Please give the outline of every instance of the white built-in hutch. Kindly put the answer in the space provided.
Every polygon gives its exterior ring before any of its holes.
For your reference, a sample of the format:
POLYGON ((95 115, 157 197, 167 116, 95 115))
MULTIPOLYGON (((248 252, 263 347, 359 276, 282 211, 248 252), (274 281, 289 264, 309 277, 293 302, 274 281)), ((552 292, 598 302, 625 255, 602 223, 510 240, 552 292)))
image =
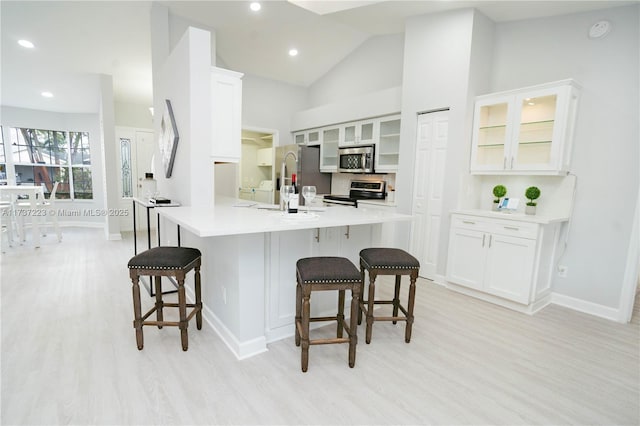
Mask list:
POLYGON ((493 212, 488 202, 473 204, 452 212, 446 273, 447 287, 461 292, 520 311, 533 313, 550 303, 552 279, 556 270, 555 263, 560 253, 564 225, 570 220, 572 188, 575 177, 569 176, 573 138, 573 133, 580 87, 571 79, 541 85, 476 97, 469 173, 477 178, 484 198, 492 198, 491 189, 495 183, 507 183, 509 196, 522 198, 518 210, 509 212, 493 212), (545 198, 539 200, 538 215, 524 215, 524 186, 540 186, 545 198), (520 190, 513 193, 514 186, 520 190))

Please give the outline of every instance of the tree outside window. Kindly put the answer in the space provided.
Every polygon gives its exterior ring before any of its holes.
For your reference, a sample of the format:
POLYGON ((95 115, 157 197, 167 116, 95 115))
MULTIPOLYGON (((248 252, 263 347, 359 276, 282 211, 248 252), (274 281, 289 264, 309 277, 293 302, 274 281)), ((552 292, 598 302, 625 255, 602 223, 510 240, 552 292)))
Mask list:
POLYGON ((57 193, 57 198, 65 199, 92 199, 91 162, 89 143, 89 136, 87 132, 72 132, 19 128, 12 128, 10 132, 12 149, 12 155, 15 167, 17 185, 24 183, 45 186, 47 192, 51 191, 54 183, 59 182, 57 193))

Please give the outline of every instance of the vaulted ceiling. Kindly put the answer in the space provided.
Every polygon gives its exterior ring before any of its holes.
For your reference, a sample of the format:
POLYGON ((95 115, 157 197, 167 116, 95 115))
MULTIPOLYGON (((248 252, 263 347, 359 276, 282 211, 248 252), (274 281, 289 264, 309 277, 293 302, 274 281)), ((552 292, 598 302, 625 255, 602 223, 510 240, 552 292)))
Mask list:
MULTIPOLYGON (((217 55, 227 67, 237 71, 306 87, 322 76, 371 36, 404 32, 404 20, 411 16, 459 8, 474 7, 496 22, 501 22, 588 11, 633 3, 638 1, 320 1, 287 1, 263 1, 261 11, 251 12, 248 1, 162 1, 173 15, 215 31, 217 55), (290 57, 287 52, 294 47, 300 52, 298 56, 290 57)), ((1 82, 0 103, 4 105, 63 112, 97 112, 96 74, 113 75, 115 101, 151 105, 150 1, 12 1, 2 0, 0 4, 1 32, 1 82), (34 49, 25 49, 17 44, 18 39, 28 39, 36 45, 34 49), (54 98, 43 98, 40 93, 45 90, 52 91, 54 98)))

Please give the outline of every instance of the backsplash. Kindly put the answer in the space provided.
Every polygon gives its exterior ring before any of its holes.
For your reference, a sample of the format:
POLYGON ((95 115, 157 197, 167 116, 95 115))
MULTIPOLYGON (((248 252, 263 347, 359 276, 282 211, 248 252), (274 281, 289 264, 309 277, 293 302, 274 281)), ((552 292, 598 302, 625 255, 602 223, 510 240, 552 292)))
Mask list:
POLYGON ((480 176, 472 177, 467 184, 465 190, 461 192, 461 200, 460 205, 462 209, 469 209, 492 210, 494 196, 492 192, 494 185, 504 185, 507 189, 506 197, 519 199, 517 213, 524 213, 525 206, 528 200, 525 196, 525 189, 533 185, 540 189, 541 194, 537 201, 537 215, 570 216, 572 207, 577 176, 571 175, 558 177, 559 176, 480 176))

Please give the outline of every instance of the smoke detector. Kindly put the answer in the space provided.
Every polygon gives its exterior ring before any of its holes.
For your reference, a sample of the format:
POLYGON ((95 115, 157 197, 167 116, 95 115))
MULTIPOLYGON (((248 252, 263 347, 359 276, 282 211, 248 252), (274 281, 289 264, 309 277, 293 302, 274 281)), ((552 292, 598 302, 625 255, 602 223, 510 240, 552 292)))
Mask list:
POLYGON ((607 35, 611 30, 611 22, 604 20, 597 22, 592 25, 589 30, 589 38, 594 39, 601 38, 607 35))

